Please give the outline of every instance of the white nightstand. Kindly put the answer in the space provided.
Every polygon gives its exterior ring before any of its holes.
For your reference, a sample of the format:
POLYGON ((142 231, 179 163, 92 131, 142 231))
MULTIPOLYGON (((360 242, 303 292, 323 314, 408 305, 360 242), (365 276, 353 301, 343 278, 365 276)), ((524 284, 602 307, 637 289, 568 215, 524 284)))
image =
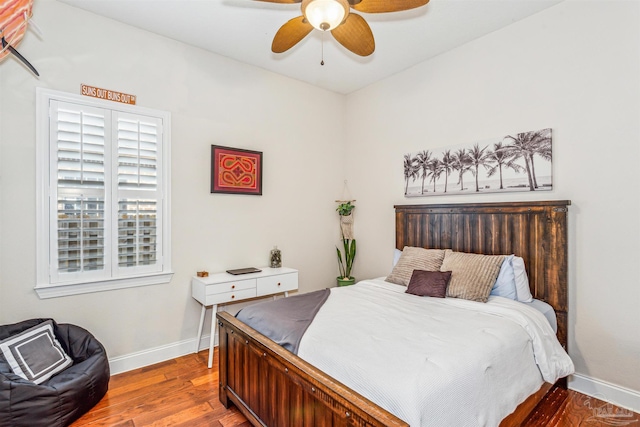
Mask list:
POLYGON ((207 306, 212 308, 210 345, 209 349, 208 368, 212 367, 215 332, 217 327, 216 316, 218 305, 259 297, 272 295, 275 300, 276 294, 283 293, 286 298, 289 291, 298 290, 298 270, 284 267, 276 268, 261 267, 261 272, 238 275, 232 275, 228 273, 219 273, 204 277, 193 277, 191 282, 192 286, 192 297, 202 305, 196 345, 196 354, 199 350, 207 306))

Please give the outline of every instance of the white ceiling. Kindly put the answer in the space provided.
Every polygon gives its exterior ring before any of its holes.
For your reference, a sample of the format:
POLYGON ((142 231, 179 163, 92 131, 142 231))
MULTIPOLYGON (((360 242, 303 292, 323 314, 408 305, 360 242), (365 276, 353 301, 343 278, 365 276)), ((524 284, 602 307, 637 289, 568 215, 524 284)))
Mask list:
POLYGON ((371 56, 363 58, 349 52, 336 42, 331 35, 315 30, 301 42, 283 54, 271 53, 271 42, 279 27, 290 19, 300 15, 300 4, 278 4, 249 0, 60 0, 64 3, 246 63, 250 64, 336 92, 347 94, 484 35, 559 3, 565 0, 433 0, 421 8, 400 12, 380 14, 359 13, 367 20, 375 36, 376 50, 371 56), (320 66, 323 44, 325 66, 320 66))

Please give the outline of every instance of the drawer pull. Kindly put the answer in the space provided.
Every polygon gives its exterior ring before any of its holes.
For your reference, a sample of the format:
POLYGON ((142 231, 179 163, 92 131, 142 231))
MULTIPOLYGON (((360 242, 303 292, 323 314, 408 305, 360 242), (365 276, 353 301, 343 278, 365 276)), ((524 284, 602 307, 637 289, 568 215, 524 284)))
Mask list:
POLYGON ((277 284, 278 287, 282 285, 281 284, 279 281, 277 284))
POLYGON ((232 294, 231 299, 234 299, 235 297, 235 295, 233 295, 232 294))
POLYGON ((232 284, 231 289, 235 289, 235 285, 233 285, 232 284))

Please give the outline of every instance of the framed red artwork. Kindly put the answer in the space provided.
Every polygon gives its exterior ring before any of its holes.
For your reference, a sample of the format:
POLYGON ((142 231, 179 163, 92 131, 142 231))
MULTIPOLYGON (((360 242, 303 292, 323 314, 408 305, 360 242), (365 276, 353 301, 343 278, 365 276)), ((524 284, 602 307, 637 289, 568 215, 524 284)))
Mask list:
POLYGON ((243 194, 254 195, 262 195, 262 164, 263 152, 213 145, 211 147, 212 172, 211 179, 211 193, 243 194))

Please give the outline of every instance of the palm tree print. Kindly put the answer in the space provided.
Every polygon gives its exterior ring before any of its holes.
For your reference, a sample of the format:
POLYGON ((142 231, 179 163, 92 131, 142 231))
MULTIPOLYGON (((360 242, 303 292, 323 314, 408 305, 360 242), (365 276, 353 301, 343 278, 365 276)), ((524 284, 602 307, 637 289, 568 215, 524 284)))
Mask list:
POLYGON ((453 168, 458 171, 458 184, 460 184, 460 191, 464 191, 464 185, 463 178, 465 173, 471 169, 470 159, 468 154, 465 149, 459 149, 454 153, 453 158, 453 168))
POLYGON ((486 169, 488 168, 488 153, 485 152, 488 146, 483 147, 485 148, 480 149, 479 143, 475 143, 473 147, 469 152, 469 156, 472 169, 472 174, 475 176, 476 192, 479 192, 479 167, 482 166, 486 169))
POLYGON ((440 177, 440 176, 444 171, 441 160, 435 158, 429 162, 428 166, 430 181, 433 182, 433 192, 436 193, 436 185, 437 181, 440 177))
POLYGON ((517 172, 524 171, 523 167, 515 163, 515 156, 500 142, 494 144, 493 151, 488 153, 488 163, 494 163, 495 165, 488 168, 487 177, 492 177, 497 171, 499 174, 500 184, 499 189, 504 189, 503 180, 503 169, 511 169, 517 172))
POLYGON ((552 147, 551 128, 534 131, 517 133, 466 146, 462 145, 440 149, 426 149, 404 155, 405 196, 411 197, 425 195, 471 193, 475 194, 488 192, 552 190, 552 147), (465 188, 464 178, 467 173, 471 173, 475 179, 475 192, 470 188, 465 188), (458 185, 449 187, 449 178, 454 173, 458 176, 458 185), (414 183, 409 187, 410 181, 414 183))
POLYGON ((521 133, 505 136, 513 142, 506 147, 514 156, 517 159, 522 158, 525 164, 525 167, 528 178, 530 191, 534 191, 538 188, 537 179, 535 173, 534 156, 538 155, 546 160, 551 161, 551 129, 543 129, 543 130, 521 133))
POLYGON ((448 192, 447 191, 448 183, 448 177, 454 169, 455 160, 452 154, 451 155, 451 150, 447 150, 443 152, 443 156, 441 162, 443 170, 445 176, 444 193, 448 192))
POLYGON ((405 195, 407 195, 408 189, 409 179, 411 178, 416 179, 418 175, 418 169, 414 158, 412 158, 410 154, 404 154, 404 175, 406 183, 405 186, 405 195))
POLYGON ((421 195, 425 193, 424 185, 425 179, 429 173, 429 164, 431 161, 431 152, 427 150, 423 150, 417 154, 417 155, 414 159, 422 179, 421 195))

